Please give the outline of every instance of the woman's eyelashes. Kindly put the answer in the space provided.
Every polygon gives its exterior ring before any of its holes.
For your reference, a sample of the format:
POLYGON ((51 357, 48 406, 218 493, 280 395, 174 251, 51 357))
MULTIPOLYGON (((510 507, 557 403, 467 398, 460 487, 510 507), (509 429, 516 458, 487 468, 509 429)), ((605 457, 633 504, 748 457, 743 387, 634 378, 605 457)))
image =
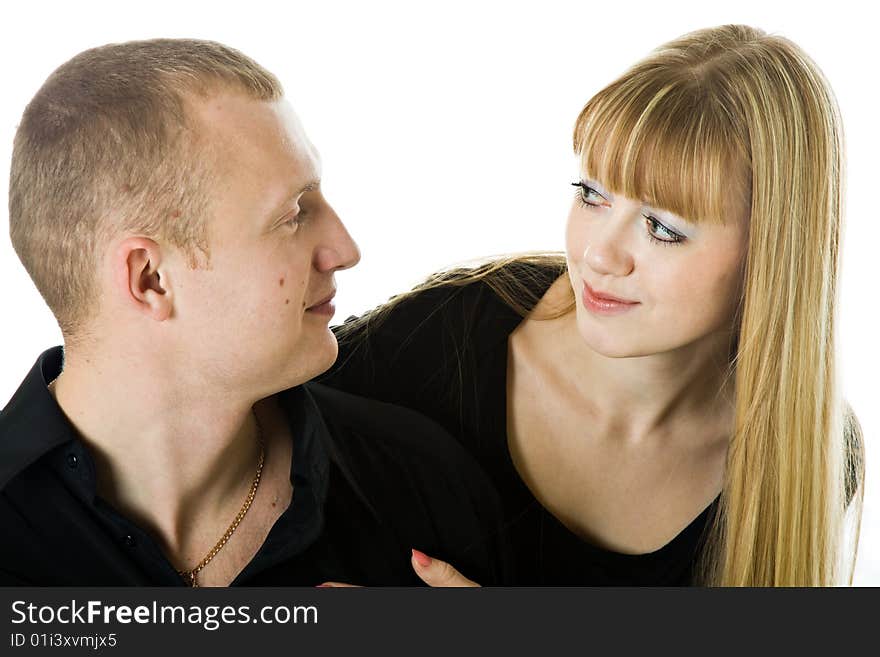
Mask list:
MULTIPOLYGON (((646 234, 655 243, 666 246, 681 244, 686 238, 666 226, 653 216, 643 215, 649 228, 646 234)), ((607 199, 595 189, 582 181, 570 183, 577 188, 576 197, 580 204, 584 207, 596 208, 608 205, 607 199)))

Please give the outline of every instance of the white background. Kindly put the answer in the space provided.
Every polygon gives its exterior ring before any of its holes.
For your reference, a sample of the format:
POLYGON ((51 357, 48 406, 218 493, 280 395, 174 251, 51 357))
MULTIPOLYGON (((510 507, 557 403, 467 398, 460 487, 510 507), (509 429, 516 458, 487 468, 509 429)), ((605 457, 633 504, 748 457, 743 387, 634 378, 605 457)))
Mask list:
MULTIPOLYGON (((874 20, 855 2, 836 2, 813 11, 807 3, 740 0, 733 2, 543 2, 539 3, 301 2, 153 2, 4 3, 0 17, 0 58, 3 68, 0 120, 0 196, 7 198, 8 169, 14 130, 26 103, 54 68, 81 50, 109 42, 152 37, 193 37, 214 39, 238 47, 278 75, 324 160, 324 188, 360 246, 364 257, 357 268, 338 276, 337 321, 370 308, 444 265, 484 255, 512 251, 562 248, 563 226, 577 172, 570 145, 573 120, 590 96, 655 46, 694 29, 726 23, 746 23, 792 38, 816 60, 833 85, 842 109, 848 141, 848 212, 843 254, 840 338, 844 387, 865 431, 868 456, 866 498, 856 584, 880 585, 880 469, 876 372, 880 362, 880 343, 873 334, 877 316, 875 243, 878 135, 874 20)), ((5 404, 42 350, 60 342, 60 332, 9 244, 6 201, 0 210, 0 279, 2 294, 0 333, 0 404, 5 404)))

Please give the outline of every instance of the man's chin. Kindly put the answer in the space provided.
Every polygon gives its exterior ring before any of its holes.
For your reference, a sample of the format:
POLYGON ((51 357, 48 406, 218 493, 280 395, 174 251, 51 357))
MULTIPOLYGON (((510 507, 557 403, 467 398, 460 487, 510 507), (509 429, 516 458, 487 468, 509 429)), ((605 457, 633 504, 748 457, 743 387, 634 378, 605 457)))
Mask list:
POLYGON ((316 368, 313 374, 308 378, 310 379, 314 378, 324 373, 332 367, 336 361, 338 354, 338 345, 334 335, 333 341, 332 350, 328 350, 327 358, 316 368))
POLYGON ((334 334, 328 331, 326 336, 299 345, 285 354, 276 356, 276 365, 272 368, 280 378, 274 380, 272 387, 275 392, 280 392, 297 386, 312 380, 330 369, 334 364, 338 354, 338 345, 334 334))
POLYGON ((338 353, 338 344, 335 335, 328 329, 326 336, 322 336, 323 338, 320 343, 309 347, 309 348, 301 353, 303 369, 301 370, 306 378, 301 383, 312 379, 322 374, 331 368, 337 359, 338 353), (304 362, 306 358, 309 362, 304 362))

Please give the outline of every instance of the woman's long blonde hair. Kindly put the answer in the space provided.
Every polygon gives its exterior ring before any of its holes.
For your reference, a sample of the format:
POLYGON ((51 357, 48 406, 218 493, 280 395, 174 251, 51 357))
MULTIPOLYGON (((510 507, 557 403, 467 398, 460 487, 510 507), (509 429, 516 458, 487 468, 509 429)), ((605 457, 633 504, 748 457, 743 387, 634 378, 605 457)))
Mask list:
MULTIPOLYGON (((693 32, 663 45, 589 100, 576 122, 574 141, 584 171, 614 191, 700 222, 725 222, 739 202, 751 205, 743 294, 737 312, 738 340, 730 370, 736 381, 735 427, 728 451, 726 476, 718 510, 711 525, 697 577, 702 583, 749 586, 816 586, 851 582, 857 541, 853 541, 851 558, 842 561, 846 508, 855 480, 847 475, 852 466, 861 471, 857 422, 844 404, 839 390, 836 349, 837 289, 842 216, 843 138, 839 110, 829 85, 814 62, 792 41, 746 26, 729 25, 693 32)), ((862 493, 856 509, 856 538, 862 493)))
MULTIPOLYGON (((694 584, 729 586, 822 586, 852 583, 863 497, 864 457, 859 425, 840 392, 836 346, 838 259, 842 225, 843 136, 839 112, 831 88, 814 62, 793 42, 748 26, 728 25, 691 32, 660 47, 594 96, 583 109, 575 125, 574 146, 586 175, 618 194, 642 200, 698 222, 726 222, 737 203, 750 205, 749 243, 729 374, 736 378, 735 424, 729 445, 723 489, 716 512, 706 528, 694 584), (853 537, 846 541, 847 508, 852 516, 853 537)), ((511 276, 509 264, 522 258, 503 258, 476 269, 435 276, 417 289, 486 280, 508 304, 524 313, 536 302, 527 285, 511 276)), ((564 260, 558 256, 530 255, 525 260, 548 263, 564 271, 564 260)), ((370 318, 375 321, 409 295, 403 295, 370 318)))

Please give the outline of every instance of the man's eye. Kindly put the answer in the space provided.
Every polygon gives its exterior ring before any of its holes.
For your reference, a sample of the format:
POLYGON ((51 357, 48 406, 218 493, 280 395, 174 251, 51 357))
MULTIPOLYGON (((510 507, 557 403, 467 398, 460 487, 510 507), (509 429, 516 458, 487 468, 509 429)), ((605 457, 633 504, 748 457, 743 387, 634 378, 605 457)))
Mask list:
POLYGON ((291 227, 298 227, 302 223, 304 219, 303 215, 306 213, 302 209, 297 212, 289 216, 282 224, 291 227))

